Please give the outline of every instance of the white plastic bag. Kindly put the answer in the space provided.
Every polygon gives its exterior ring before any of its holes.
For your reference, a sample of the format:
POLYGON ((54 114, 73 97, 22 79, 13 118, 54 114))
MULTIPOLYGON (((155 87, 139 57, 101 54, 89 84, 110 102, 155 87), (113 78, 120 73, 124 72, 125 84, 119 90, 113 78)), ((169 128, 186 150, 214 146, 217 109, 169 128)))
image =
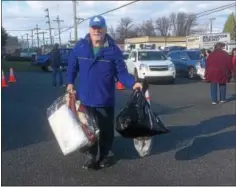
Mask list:
POLYGON ((202 79, 204 80, 205 78, 205 68, 200 67, 197 69, 197 73, 201 78, 202 79))
MULTIPOLYGON (((91 131, 91 127, 85 127, 85 124, 82 124, 75 112, 71 110, 69 99, 69 95, 65 94, 57 99, 47 110, 47 115, 50 126, 55 136, 61 150, 64 155, 67 155, 79 149, 82 150, 86 149, 91 146, 96 142, 94 140, 93 143, 87 133, 90 129, 89 133, 93 135, 93 131, 91 131)), ((77 109, 78 107, 79 109, 80 103, 81 102, 74 103, 77 109)), ((99 132, 96 128, 96 138, 99 132)), ((91 119, 88 120, 91 124, 91 119)), ((92 122, 96 123, 95 121, 92 122)))
MULTIPOLYGON (((153 142, 151 137, 146 137, 144 138, 139 138, 133 139, 134 146, 140 157, 144 157, 150 155, 152 148, 152 142, 153 142)), ((149 96, 149 92, 148 88, 145 92, 145 98, 148 98, 149 96)), ((148 102, 150 104, 151 104, 149 99, 148 102)))
POLYGON ((133 139, 134 146, 136 150, 140 156, 140 157, 144 157, 149 155, 151 151, 152 147, 152 139, 150 138, 142 138, 138 139, 133 139))

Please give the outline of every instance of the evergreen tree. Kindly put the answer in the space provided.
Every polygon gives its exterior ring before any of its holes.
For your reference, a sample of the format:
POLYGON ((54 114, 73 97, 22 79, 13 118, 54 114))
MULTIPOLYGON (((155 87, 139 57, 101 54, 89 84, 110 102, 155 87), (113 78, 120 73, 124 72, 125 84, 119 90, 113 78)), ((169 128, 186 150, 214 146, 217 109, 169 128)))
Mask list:
POLYGON ((233 13, 229 15, 226 21, 224 26, 224 30, 223 31, 227 33, 230 33, 231 39, 232 40, 236 40, 236 21, 235 16, 233 13))
POLYGON ((1 47, 5 47, 7 41, 8 35, 6 31, 2 26, 1 29, 1 47))

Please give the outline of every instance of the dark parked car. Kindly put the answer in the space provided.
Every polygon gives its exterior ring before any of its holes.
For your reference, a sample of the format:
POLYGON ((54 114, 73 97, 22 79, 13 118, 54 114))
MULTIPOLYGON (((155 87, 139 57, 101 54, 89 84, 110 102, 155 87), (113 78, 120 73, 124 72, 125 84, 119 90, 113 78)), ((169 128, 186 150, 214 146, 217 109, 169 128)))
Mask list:
POLYGON ((163 51, 163 52, 166 56, 169 52, 179 50, 186 50, 186 47, 178 46, 167 46, 169 47, 165 47, 163 51))
POLYGON ((200 50, 176 50, 178 51, 173 51, 168 53, 168 55, 167 55, 174 64, 176 69, 177 74, 186 75, 191 79, 195 77, 198 77, 197 72, 198 65, 199 66, 203 66, 204 68, 204 62, 201 57, 200 54, 200 50))

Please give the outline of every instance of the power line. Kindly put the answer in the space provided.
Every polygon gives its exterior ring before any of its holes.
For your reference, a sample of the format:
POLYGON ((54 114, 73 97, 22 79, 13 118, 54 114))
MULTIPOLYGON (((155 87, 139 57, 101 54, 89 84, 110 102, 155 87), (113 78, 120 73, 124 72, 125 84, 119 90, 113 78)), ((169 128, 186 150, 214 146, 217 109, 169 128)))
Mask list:
MULTIPOLYGON (((27 31, 25 32, 30 31, 32 30, 30 29, 27 29, 23 30, 7 30, 5 31, 14 32, 22 32, 27 31)), ((71 27, 63 27, 60 29, 66 29, 71 27)), ((50 29, 40 29, 43 30, 47 31, 50 29)), ((56 28, 51 28, 51 30, 55 29, 56 28)))
MULTIPOLYGON (((232 7, 236 5, 236 3, 233 3, 225 5, 218 7, 217 7, 213 9, 208 10, 195 14, 197 17, 198 18, 204 16, 209 15, 213 13, 227 9, 232 7)), ((111 12, 119 9, 129 5, 137 2, 141 0, 136 0, 116 8, 112 9, 98 15, 104 15, 111 12)), ((90 19, 92 17, 94 16, 92 16, 90 17, 89 17, 83 20, 78 23, 79 24, 90 19)), ((62 31, 61 30, 61 34, 63 32, 65 32, 73 28, 73 26, 69 27, 66 30, 62 31)), ((57 34, 53 35, 55 36, 59 35, 57 34)))
MULTIPOLYGON (((141 0, 136 0, 131 2, 118 7, 107 11, 100 14, 89 17, 82 20, 78 21, 78 24, 82 24, 81 23, 90 19, 95 16, 99 16, 104 15, 106 14, 122 8, 128 6, 137 2, 141 0)), ((73 28, 75 27, 73 26, 69 27, 67 27, 69 28, 63 31, 60 31, 62 32, 60 33, 65 32, 72 29, 73 28)), ((57 34, 53 35, 55 36, 59 35, 57 34)))
POLYGON ((236 4, 236 3, 231 3, 233 4, 229 4, 218 7, 208 10, 201 12, 196 14, 196 16, 204 16, 200 14, 203 14, 208 13, 212 11, 217 11, 217 9, 221 9, 219 10, 220 12, 222 8, 222 10, 235 6, 236 4))
MULTIPOLYGON (((213 13, 221 11, 232 7, 236 6, 236 3, 231 3, 233 4, 229 4, 218 7, 208 10, 198 13, 195 13, 195 15, 197 19, 204 16, 209 15, 213 13)), ((132 22, 136 22, 137 24, 137 22, 146 21, 144 20, 136 20, 132 22)), ((172 21, 168 22, 171 23, 172 23, 172 21)))
POLYGON ((45 19, 42 17, 29 17, 25 16, 21 17, 17 16, 9 16, 7 17, 3 17, 5 20, 5 18, 8 19, 45 19))
POLYGON ((236 2, 235 4, 227 7, 221 8, 222 9, 211 11, 213 12, 206 13, 202 15, 197 16, 197 18, 209 15, 223 10, 233 7, 236 5, 236 2))

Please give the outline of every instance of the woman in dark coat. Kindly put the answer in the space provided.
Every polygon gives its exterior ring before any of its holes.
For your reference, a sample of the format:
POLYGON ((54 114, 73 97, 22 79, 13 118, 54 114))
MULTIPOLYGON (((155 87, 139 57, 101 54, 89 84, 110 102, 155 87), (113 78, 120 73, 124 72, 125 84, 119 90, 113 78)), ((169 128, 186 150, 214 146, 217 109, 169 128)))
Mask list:
POLYGON ((229 54, 223 50, 224 44, 222 43, 217 43, 214 50, 209 56, 207 59, 205 74, 206 79, 211 85, 211 89, 210 90, 211 94, 212 104, 217 104, 218 102, 218 86, 219 88, 220 102, 222 103, 226 102, 226 83, 230 81, 229 80, 231 76, 232 68, 232 61, 229 54))

